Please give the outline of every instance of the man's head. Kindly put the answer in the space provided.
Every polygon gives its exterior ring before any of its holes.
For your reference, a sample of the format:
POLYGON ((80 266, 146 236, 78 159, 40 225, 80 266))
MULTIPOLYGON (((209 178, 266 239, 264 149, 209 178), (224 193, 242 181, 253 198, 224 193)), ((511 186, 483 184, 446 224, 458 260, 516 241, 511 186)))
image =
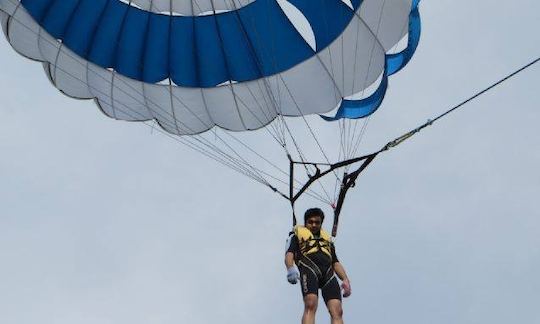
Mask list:
POLYGON ((324 215, 323 211, 319 208, 311 208, 306 211, 304 215, 304 219, 305 227, 309 229, 312 233, 317 233, 320 231, 322 223, 324 220, 324 215))

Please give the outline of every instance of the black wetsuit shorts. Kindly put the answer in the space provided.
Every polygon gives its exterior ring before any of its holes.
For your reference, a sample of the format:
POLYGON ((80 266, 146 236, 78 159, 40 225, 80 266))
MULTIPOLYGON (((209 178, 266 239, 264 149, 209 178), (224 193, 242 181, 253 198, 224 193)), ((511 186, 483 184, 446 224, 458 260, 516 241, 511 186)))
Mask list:
POLYGON ((314 265, 307 264, 307 262, 300 262, 298 266, 300 273, 300 285, 303 297, 305 297, 309 294, 313 294, 318 295, 318 291, 320 288, 324 301, 327 302, 332 299, 337 299, 341 300, 342 296, 340 286, 331 266, 326 269, 320 269, 314 265))

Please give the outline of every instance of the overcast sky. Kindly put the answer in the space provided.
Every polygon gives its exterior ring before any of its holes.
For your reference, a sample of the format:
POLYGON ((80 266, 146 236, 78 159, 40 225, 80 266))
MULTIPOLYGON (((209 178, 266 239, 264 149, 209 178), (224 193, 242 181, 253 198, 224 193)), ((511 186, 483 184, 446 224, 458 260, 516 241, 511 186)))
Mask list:
MULTIPOLYGON (((290 227, 290 207, 267 189, 139 124, 115 121, 102 115, 90 101, 78 101, 63 96, 49 84, 40 66, 17 55, 3 38, 0 42, 0 302, 0 322, 8 324, 49 324, 298 323, 303 308, 299 288, 286 283, 283 255, 284 240, 290 227)), ((353 295, 344 302, 346 323, 463 324, 540 323, 540 234, 540 133, 540 66, 535 66, 430 128, 398 148, 381 156, 367 171, 346 202, 337 243, 338 254, 352 279, 353 295)), ((540 55, 540 4, 536 0, 494 1, 422 1, 423 36, 417 53, 407 68, 392 78, 385 103, 372 119, 366 145, 374 147, 427 120, 540 55)), ((321 303, 319 322, 329 322, 321 303)))

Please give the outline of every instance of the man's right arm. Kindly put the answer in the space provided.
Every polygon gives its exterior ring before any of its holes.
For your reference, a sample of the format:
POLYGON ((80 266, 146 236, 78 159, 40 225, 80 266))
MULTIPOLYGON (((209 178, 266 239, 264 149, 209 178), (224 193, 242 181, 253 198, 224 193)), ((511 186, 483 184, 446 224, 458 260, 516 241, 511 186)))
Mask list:
POLYGON ((299 272, 295 265, 295 256, 299 248, 298 240, 297 240, 296 236, 292 235, 288 239, 286 252, 285 257, 285 263, 287 270, 287 278, 288 282, 292 284, 296 284, 300 278, 299 272))
POLYGON ((295 265, 295 256, 299 248, 298 240, 296 236, 295 235, 291 235, 288 239, 286 249, 285 260, 285 264, 288 270, 289 269, 295 265))
POLYGON ((295 265, 294 257, 294 253, 292 252, 286 252, 285 259, 285 264, 287 269, 289 269, 295 265))

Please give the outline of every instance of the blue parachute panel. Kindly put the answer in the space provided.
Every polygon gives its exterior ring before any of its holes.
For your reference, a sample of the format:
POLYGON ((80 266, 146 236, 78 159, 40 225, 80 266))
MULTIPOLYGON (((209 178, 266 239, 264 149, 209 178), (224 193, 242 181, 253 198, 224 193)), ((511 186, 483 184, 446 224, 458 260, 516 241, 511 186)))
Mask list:
MULTIPOLYGON (((325 48, 339 36, 350 22, 355 13, 358 8, 354 7, 355 12, 349 8, 346 4, 341 1, 309 0, 289 0, 289 2, 293 4, 299 9, 300 9, 307 19, 311 22, 311 26, 314 32, 317 43, 317 50, 325 48)), ((360 2, 356 2, 359 7, 360 2)))
MULTIPOLYGON (((110 68, 127 77, 149 83, 156 83, 169 77, 178 85, 190 87, 212 87, 230 80, 242 82, 253 80, 283 72, 312 57, 315 53, 298 32, 275 0, 257 0, 237 10, 212 15, 191 17, 166 15, 143 10, 117 0, 22 0, 22 4, 34 19, 53 37, 62 41, 65 46, 86 60, 104 68, 110 68)), ((293 4, 304 11, 314 31, 319 51, 336 39, 354 16, 354 11, 340 1, 304 0, 290 0, 293 4)), ((361 0, 354 0, 357 9, 361 0)))
POLYGON ((388 76, 397 73, 406 66, 414 54, 418 46, 421 33, 421 21, 418 6, 419 0, 413 0, 413 8, 410 14, 409 21, 408 43, 406 48, 399 53, 387 55, 385 69, 381 83, 376 91, 370 97, 359 100, 350 100, 344 99, 334 117, 320 116, 327 121, 335 121, 343 118, 352 119, 364 118, 375 112, 381 105, 385 96, 388 85, 388 76))

